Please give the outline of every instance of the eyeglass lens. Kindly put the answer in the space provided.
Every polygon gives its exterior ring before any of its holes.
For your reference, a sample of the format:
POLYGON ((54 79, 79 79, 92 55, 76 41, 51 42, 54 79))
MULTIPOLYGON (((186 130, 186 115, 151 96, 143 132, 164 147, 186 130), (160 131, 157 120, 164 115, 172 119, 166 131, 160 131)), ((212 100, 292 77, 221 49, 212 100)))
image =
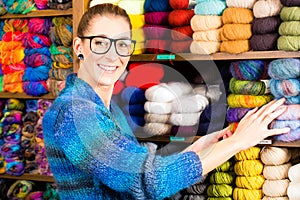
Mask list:
MULTIPOLYGON (((101 54, 104 53, 108 52, 112 45, 112 40, 111 40, 108 38, 98 37, 94 37, 91 41, 91 50, 95 53, 101 54)), ((115 42, 115 46, 116 52, 120 55, 124 56, 128 56, 131 55, 134 49, 134 44, 131 40, 127 39, 120 39, 113 41, 115 42)))

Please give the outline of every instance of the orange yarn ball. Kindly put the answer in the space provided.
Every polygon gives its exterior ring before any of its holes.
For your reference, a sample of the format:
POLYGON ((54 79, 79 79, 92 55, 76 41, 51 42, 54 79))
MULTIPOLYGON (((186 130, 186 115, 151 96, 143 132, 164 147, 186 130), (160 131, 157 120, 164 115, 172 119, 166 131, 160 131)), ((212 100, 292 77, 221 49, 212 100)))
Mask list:
POLYGON ((170 25, 174 27, 190 25, 191 18, 194 16, 194 11, 192 10, 172 10, 168 17, 169 26, 170 25))

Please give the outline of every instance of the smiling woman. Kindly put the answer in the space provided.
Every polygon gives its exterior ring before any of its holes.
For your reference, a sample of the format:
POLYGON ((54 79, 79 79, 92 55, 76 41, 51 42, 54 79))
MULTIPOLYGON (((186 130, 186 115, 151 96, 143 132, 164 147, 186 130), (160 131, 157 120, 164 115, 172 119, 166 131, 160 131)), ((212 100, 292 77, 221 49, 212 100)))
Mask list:
POLYGON ((233 136, 228 127, 220 131, 202 137, 187 148, 182 152, 163 157, 156 154, 156 145, 152 143, 142 145, 137 141, 120 108, 111 100, 113 92, 114 85, 123 73, 134 50, 135 44, 131 37, 131 23, 126 11, 117 6, 107 3, 91 6, 82 17, 77 30, 78 36, 74 38, 73 48, 80 61, 80 67, 77 74, 72 74, 67 77, 66 86, 55 100, 44 116, 43 121, 44 138, 47 157, 58 188, 60 199, 88 199, 92 200, 99 199, 164 199, 200 181, 203 176, 226 161, 241 150, 246 149, 256 144, 268 136, 288 132, 288 129, 266 129, 271 121, 282 113, 285 109, 274 111, 285 102, 283 100, 273 101, 262 108, 250 110, 240 122, 233 136))

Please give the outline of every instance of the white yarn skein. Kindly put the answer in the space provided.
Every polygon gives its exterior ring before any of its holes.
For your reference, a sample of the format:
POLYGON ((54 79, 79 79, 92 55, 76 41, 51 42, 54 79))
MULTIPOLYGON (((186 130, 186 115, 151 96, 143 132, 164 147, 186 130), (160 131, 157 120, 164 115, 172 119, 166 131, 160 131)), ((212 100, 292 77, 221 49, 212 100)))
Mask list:
POLYGON ((231 7, 242 8, 252 9, 254 5, 254 3, 258 0, 242 0, 244 1, 238 0, 226 0, 226 3, 227 7, 231 7))
POLYGON ((273 197, 282 196, 286 196, 287 194, 287 189, 289 185, 290 182, 289 179, 274 180, 270 180, 266 179, 264 183, 262 189, 263 193, 268 196, 273 197))
POLYGON ((260 0, 256 2, 253 7, 253 15, 257 18, 262 18, 271 16, 275 16, 279 15, 281 10, 283 6, 280 1, 281 0, 260 0))
POLYGON ((285 163, 289 161, 291 157, 291 153, 287 148, 270 146, 265 146, 261 151, 261 161, 266 165, 280 165, 285 163))
POLYGON ((300 189, 300 183, 298 183, 290 182, 290 183, 287 189, 287 195, 289 198, 289 200, 300 200, 300 192, 299 187, 300 189))
POLYGON ((300 183, 300 163, 297 164, 290 167, 288 173, 288 177, 290 180, 291 181, 296 183, 300 183))
POLYGON ((161 114, 167 114, 171 113, 171 110, 172 106, 171 102, 167 103, 168 102, 158 102, 150 101, 146 101, 144 104, 144 108, 146 112, 150 113, 161 114))
POLYGON ((265 165, 263 170, 263 174, 266 179, 275 180, 284 179, 288 178, 288 174, 289 168, 293 165, 290 163, 285 163, 287 164, 277 165, 265 165))
POLYGON ((209 103, 208 99, 205 96, 201 95, 184 95, 172 101, 172 107, 171 112, 174 113, 193 113, 203 111, 209 103))

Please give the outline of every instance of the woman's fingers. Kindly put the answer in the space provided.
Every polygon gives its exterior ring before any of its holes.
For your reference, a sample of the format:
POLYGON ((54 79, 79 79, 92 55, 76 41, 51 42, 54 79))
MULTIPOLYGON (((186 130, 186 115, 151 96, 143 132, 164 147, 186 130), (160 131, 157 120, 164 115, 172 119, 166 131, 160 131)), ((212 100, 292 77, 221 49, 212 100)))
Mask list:
POLYGON ((282 106, 278 108, 278 109, 271 113, 267 114, 264 118, 262 122, 263 123, 266 125, 268 125, 275 119, 283 113, 287 108, 286 106, 282 106))
POLYGON ((288 127, 284 128, 278 129, 271 129, 266 132, 268 134, 267 137, 275 135, 285 134, 290 132, 290 128, 288 127))
POLYGON ((276 100, 274 100, 265 105, 260 109, 258 110, 256 114, 258 115, 257 120, 261 121, 262 122, 266 117, 272 120, 269 123, 276 117, 273 113, 272 115, 272 113, 280 107, 285 101, 285 100, 283 97, 282 99, 276 100), (273 117, 274 115, 275 117, 273 117))

